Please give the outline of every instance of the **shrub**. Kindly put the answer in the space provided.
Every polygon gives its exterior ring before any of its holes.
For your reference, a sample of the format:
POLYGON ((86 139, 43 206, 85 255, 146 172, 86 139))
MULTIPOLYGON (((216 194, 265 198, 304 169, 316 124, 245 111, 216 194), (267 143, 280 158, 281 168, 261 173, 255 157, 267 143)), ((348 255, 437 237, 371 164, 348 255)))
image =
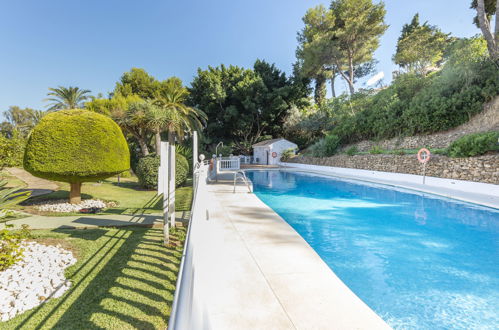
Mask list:
POLYGON ((325 137, 325 152, 326 156, 332 156, 336 151, 340 144, 340 138, 336 135, 329 135, 325 137))
MULTIPOLYGON (((140 183, 144 188, 153 189, 157 189, 158 174, 158 170, 160 163, 160 157, 154 154, 150 154, 150 155, 140 158, 138 162, 136 174, 138 178, 140 183)), ((176 164, 175 168, 176 174, 175 179, 175 183, 177 187, 181 185, 186 181, 189 170, 189 166, 188 162, 185 157, 179 154, 176 154, 176 164)))
POLYGON ((333 155, 336 151, 340 144, 340 138, 336 135, 329 135, 324 138, 318 141, 310 147, 309 152, 315 157, 328 157, 333 155))
POLYGON ((456 140, 449 146, 448 151, 448 155, 452 157, 470 157, 475 156, 482 155, 490 151, 499 151, 499 130, 494 132, 478 133, 466 135, 456 140))
POLYGON ((24 158, 24 168, 33 175, 47 179, 71 183, 70 202, 75 203, 81 202, 81 182, 98 181, 118 174, 130 168, 130 155, 128 146, 120 128, 113 120, 106 116, 85 110, 67 110, 56 112, 46 115, 32 131, 27 143, 24 158))
POLYGON ((383 154, 384 152, 384 150, 379 146, 373 146, 369 152, 371 154, 383 154))
POLYGON ((295 150, 294 148, 291 148, 284 150, 281 155, 281 161, 286 161, 290 159, 294 156, 295 156, 295 150))
POLYGON ((11 138, 4 137, 3 135, 0 135, 0 169, 7 167, 15 167, 22 166, 23 156, 26 143, 26 140, 20 137, 15 136, 11 138))
POLYGON ((466 122, 473 116, 482 111, 484 103, 490 101, 499 94, 499 71, 492 61, 483 57, 483 51, 487 49, 482 39, 473 38, 458 43, 453 47, 449 59, 441 70, 426 76, 421 76, 413 74, 402 74, 395 78, 390 86, 376 93, 372 92, 361 91, 349 97, 338 97, 327 104, 329 117, 323 118, 323 125, 325 129, 340 137, 342 144, 351 143, 363 140, 376 140, 418 134, 427 134, 449 129, 457 126, 466 122))
POLYGON ((346 154, 350 156, 351 156, 355 155, 358 151, 358 150, 356 146, 351 146, 353 147, 350 147, 346 150, 346 154))
MULTIPOLYGON (((12 231, 8 229, 0 230, 0 272, 6 269, 21 259, 23 255, 23 251, 21 245, 22 240, 28 238, 32 238, 31 233, 27 225, 22 225, 22 229, 18 231, 12 231)), ((5 227, 10 227, 13 225, 8 225, 5 227)))

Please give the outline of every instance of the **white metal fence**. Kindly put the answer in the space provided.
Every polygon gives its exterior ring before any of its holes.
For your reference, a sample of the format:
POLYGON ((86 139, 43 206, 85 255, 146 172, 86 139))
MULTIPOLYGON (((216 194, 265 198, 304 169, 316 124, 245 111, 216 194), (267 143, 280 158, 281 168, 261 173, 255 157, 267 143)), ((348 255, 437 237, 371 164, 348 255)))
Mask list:
POLYGON ((202 290, 210 284, 205 282, 207 269, 211 266, 205 262, 206 256, 202 254, 210 249, 206 244, 211 231, 208 210, 210 203, 206 182, 207 176, 208 162, 197 163, 193 176, 193 184, 194 192, 191 215, 190 219, 180 267, 177 280, 175 293, 170 317, 168 326, 168 330, 200 329, 210 329, 210 323, 206 313, 205 294, 202 290))
POLYGON ((240 158, 238 157, 230 157, 228 158, 218 158, 217 161, 219 167, 218 167, 220 171, 229 170, 239 170, 240 168, 240 158))

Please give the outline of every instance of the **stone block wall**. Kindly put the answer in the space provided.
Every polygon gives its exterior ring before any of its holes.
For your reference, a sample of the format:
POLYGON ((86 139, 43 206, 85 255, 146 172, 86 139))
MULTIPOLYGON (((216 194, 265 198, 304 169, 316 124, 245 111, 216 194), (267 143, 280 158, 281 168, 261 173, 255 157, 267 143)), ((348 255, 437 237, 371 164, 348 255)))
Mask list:
POLYGON ((450 130, 428 135, 419 135, 407 137, 398 137, 387 140, 379 141, 363 141, 356 143, 347 145, 341 148, 342 152, 353 146, 359 151, 365 152, 371 150, 374 146, 378 146, 385 150, 404 149, 418 149, 422 147, 439 148, 446 148, 455 140, 467 134, 480 132, 495 131, 499 131, 499 97, 484 105, 483 111, 475 116, 468 122, 450 130))
MULTIPOLYGON (((430 161, 426 166, 426 175, 436 177, 463 180, 495 184, 499 184, 499 154, 494 154, 477 157, 463 158, 454 158, 438 155, 433 155, 430 161)), ((379 171, 422 175, 422 166, 417 160, 416 155, 388 155, 380 154, 370 155, 356 155, 352 156, 344 155, 336 155, 331 157, 323 158, 296 156, 287 162, 327 166, 360 169, 379 171)))

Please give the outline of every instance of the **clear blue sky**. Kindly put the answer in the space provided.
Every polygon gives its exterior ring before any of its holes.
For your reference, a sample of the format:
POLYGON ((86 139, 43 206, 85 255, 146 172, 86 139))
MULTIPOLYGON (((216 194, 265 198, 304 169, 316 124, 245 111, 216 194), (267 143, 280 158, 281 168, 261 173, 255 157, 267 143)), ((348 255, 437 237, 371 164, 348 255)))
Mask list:
MULTIPOLYGON (((173 75, 180 77, 188 85, 199 67, 215 66, 222 63, 250 67, 257 58, 268 60, 289 73, 295 60, 296 34, 303 26, 301 19, 307 9, 321 3, 328 5, 328 1, 306 0, 187 0, 183 1, 171 0, 79 0, 14 0, 0 2, 0 111, 5 111, 11 105, 44 109, 47 87, 74 85, 91 90, 94 95, 111 91, 122 73, 133 67, 142 67, 160 80, 173 75)), ((392 72, 395 68, 391 60, 402 25, 408 22, 416 12, 420 13, 421 20, 437 25, 444 31, 459 37, 469 37, 480 32, 472 23, 473 11, 469 9, 470 0, 386 0, 387 13, 386 20, 390 27, 382 39, 376 57, 380 62, 377 70, 386 73, 385 81, 390 80, 392 72)))

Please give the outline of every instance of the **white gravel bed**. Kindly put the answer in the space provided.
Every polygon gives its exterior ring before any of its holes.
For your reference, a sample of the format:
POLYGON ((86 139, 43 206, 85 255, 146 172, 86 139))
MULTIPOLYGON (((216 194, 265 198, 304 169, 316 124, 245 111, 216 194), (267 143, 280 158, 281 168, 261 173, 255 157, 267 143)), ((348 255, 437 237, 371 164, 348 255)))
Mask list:
POLYGON ((65 269, 74 264, 76 260, 70 251, 65 250, 59 246, 49 246, 33 242, 23 242, 22 245, 24 249, 23 255, 23 259, 0 273, 0 321, 6 321, 17 315, 35 307, 43 303, 46 299, 60 297, 70 288, 71 282, 66 279, 64 275, 65 269))
POLYGON ((87 208, 105 208, 112 207, 116 206, 116 203, 110 202, 107 203, 101 200, 87 199, 78 204, 71 204, 66 201, 68 200, 61 200, 45 201, 40 203, 35 206, 35 209, 39 211, 50 212, 58 212, 63 213, 74 212, 78 212, 82 209, 87 208))

